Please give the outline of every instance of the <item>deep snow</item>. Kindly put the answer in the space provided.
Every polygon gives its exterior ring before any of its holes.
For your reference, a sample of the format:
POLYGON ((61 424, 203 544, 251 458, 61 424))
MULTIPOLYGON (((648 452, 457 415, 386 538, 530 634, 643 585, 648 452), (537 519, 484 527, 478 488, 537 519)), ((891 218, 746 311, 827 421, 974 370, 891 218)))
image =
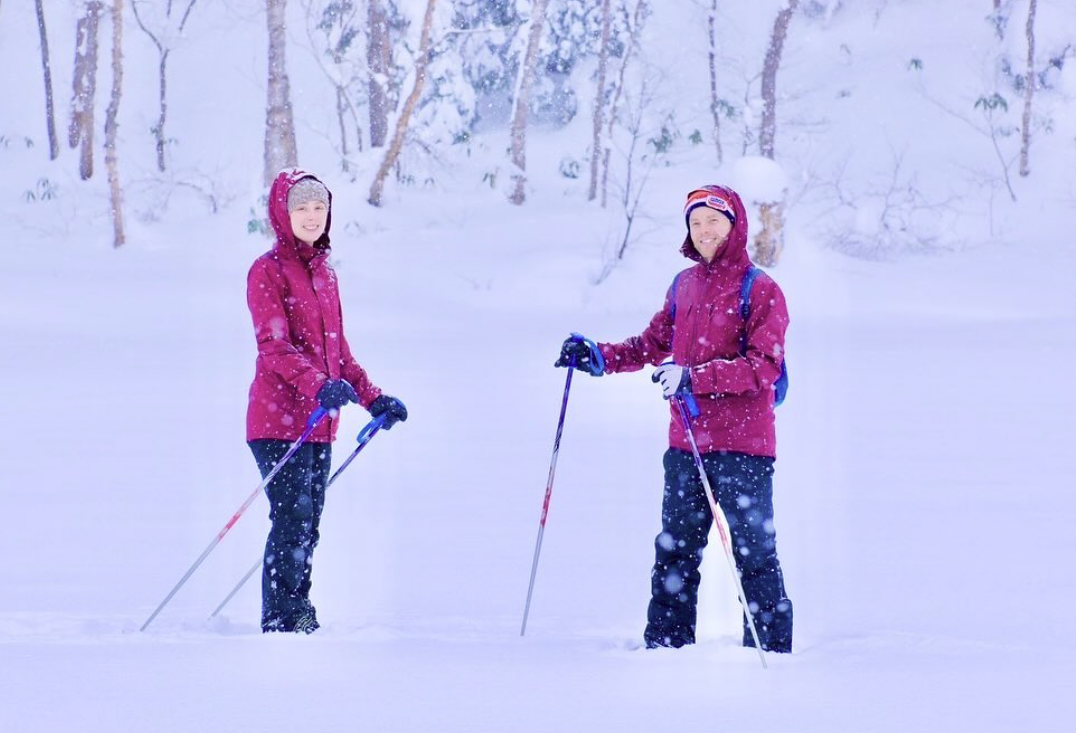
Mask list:
MULTIPOLYGON (((367 178, 355 185, 323 172, 336 194, 333 240, 349 341, 376 383, 407 402, 412 419, 376 438, 330 493, 314 570, 314 599, 325 627, 310 638, 258 634, 258 590, 251 582, 216 622, 205 619, 260 552, 268 521, 260 498, 145 634, 137 628, 259 481, 242 436, 254 347, 244 296, 246 270, 268 243, 244 232, 260 174, 261 16, 229 4, 203 16, 197 39, 174 56, 175 124, 193 158, 234 196, 217 217, 189 192, 158 208, 144 183, 149 159, 131 155, 130 247, 112 253, 101 183, 79 184, 69 168, 46 168, 41 149, 0 148, 0 212, 15 230, 0 249, 0 448, 5 519, 0 551, 0 731, 326 730, 445 731, 649 730, 697 726, 736 730, 857 731, 1063 731, 1072 726, 1075 645, 1066 623, 1075 600, 1071 430, 1076 397, 1065 382, 1076 353, 1076 299, 1072 294, 1071 111, 1055 98, 1056 144, 1009 210, 959 201, 954 252, 876 262, 851 259, 822 246, 819 219, 833 220, 808 192, 791 208, 788 248, 774 275, 789 297, 791 392, 778 417, 777 542, 796 613, 795 652, 761 670, 755 652, 737 647, 740 616, 715 542, 704 566, 699 646, 677 652, 639 650, 659 508, 667 411, 647 372, 574 381, 527 638, 517 636, 565 372, 550 366, 569 330, 612 341, 641 331, 679 267, 683 193, 716 173, 690 149, 652 173, 639 239, 606 282, 593 285, 615 239, 610 217, 582 203, 581 182, 560 180, 555 169, 565 150, 582 151, 587 120, 531 137, 536 184, 528 206, 517 210, 466 168, 459 181, 425 190, 394 188, 381 211, 363 204, 367 178), (255 40, 230 46, 205 80, 206 45, 234 31, 255 40), (62 185, 55 202, 27 202, 21 194, 45 173, 62 185), (218 86, 241 99, 222 128, 218 86)), ((852 11, 791 37, 787 146, 797 160, 847 155, 871 175, 886 176, 895 136, 915 136, 931 104, 878 93, 867 81, 884 74, 906 95, 905 58, 919 53, 930 70, 961 50, 943 42, 960 17, 932 18, 933 3, 888 3, 889 26, 852 11), (842 118, 828 95, 847 83, 858 113, 842 118), (819 143, 793 145, 823 112, 833 116, 819 143), (843 80, 842 40, 867 64, 843 80), (869 113, 886 122, 876 136, 856 115, 869 113)), ((975 156, 984 143, 941 114, 909 157, 931 191, 970 186, 942 152, 975 156)), ((6 2, 0 15, 0 60, 35 58, 36 40, 19 25, 32 11, 6 2)), ((146 80, 126 97, 130 149, 144 148, 154 89, 146 80)), ((40 127, 38 101, 0 109, 0 132, 11 141, 40 127)), ((313 169, 333 169, 313 115, 300 132, 313 169)), ((337 464, 349 452, 365 415, 351 407, 334 451, 337 464)), ((652 21, 659 38, 676 38, 691 21, 663 11, 652 21)), ((755 38, 772 10, 734 20, 730 35, 755 38)), ((23 64, 24 80, 2 89, 40 96, 36 66, 23 64)), ((320 79, 294 72, 293 84, 315 98, 320 79)), ((130 57, 153 58, 131 29, 130 57)), ((495 136, 478 153, 501 163, 495 136)), ((950 86, 978 73, 955 65, 950 86)), ((54 50, 71 45, 58 27, 54 50)))
MULTIPOLYGON (((528 635, 517 634, 564 372, 550 366, 566 330, 614 339, 642 326, 677 263, 656 249, 582 301, 530 303, 530 293, 556 287, 557 274, 529 273, 532 291, 519 292, 516 267, 493 268, 488 290, 475 289, 466 279, 490 263, 453 256, 460 277, 450 277, 443 259, 394 246, 391 227, 381 236, 336 239, 349 333, 374 379, 409 403, 413 419, 376 439, 331 492, 315 569, 315 598, 327 625, 311 639, 261 637, 256 582, 246 587, 216 623, 203 620, 257 555, 267 525, 261 499, 145 635, 136 629, 258 480, 240 436, 253 355, 242 299, 242 276, 262 241, 206 235, 187 247, 125 254, 15 244, 2 251, 5 280, 4 334, 33 364, 6 368, 11 517, 0 543, 4 563, 0 624, 5 730, 34 730, 190 729, 197 724, 285 730, 306 722, 330 729, 371 726, 388 730, 623 729, 701 723, 806 730, 1063 730, 1073 707, 1065 691, 1074 671, 1065 623, 1074 590, 1063 559, 1072 557, 1069 422, 1074 400, 1051 376, 1072 358, 1073 309, 1063 296, 1065 267, 1015 270, 1004 248, 888 265, 855 263, 832 254, 796 257, 778 275, 793 305, 791 397, 780 413, 776 522, 789 591, 797 605, 796 653, 762 671, 753 652, 736 647, 737 616, 719 555, 707 557, 699 647, 675 653, 638 651, 660 495, 665 407, 645 374, 575 380, 528 635), (998 290, 1055 297, 1047 315, 998 290)), ((544 233, 571 229, 575 212, 547 211, 544 233)), ((350 413, 344 435, 356 433, 363 416, 350 413)))

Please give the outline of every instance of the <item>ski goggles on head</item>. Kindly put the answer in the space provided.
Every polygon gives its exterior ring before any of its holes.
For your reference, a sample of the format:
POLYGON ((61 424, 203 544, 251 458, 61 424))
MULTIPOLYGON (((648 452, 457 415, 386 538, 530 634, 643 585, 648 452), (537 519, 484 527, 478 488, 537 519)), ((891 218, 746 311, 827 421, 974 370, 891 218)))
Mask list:
POLYGON ((726 216, 733 224, 736 220, 736 216, 731 204, 728 199, 709 189, 699 189, 689 193, 684 210, 685 222, 694 209, 704 206, 720 212, 726 216))

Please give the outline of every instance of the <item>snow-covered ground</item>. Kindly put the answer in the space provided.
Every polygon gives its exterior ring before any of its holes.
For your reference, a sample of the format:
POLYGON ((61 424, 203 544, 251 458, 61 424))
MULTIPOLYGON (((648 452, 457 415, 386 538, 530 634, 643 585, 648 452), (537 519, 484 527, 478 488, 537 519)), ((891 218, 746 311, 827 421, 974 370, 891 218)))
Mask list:
MULTIPOLYGON (((300 124, 301 150, 336 191, 333 239, 349 341, 376 383, 406 401, 412 418, 375 439, 330 492, 315 562, 313 595, 324 627, 310 638, 260 634, 258 582, 250 582, 215 621, 206 618, 261 552, 269 520, 260 498, 144 634, 138 628, 260 480, 242 435, 255 350, 245 300, 246 268, 269 244, 244 231, 259 190, 263 17, 232 2, 202 16, 198 34, 173 58, 177 157, 213 176, 231 200, 213 217, 195 194, 177 189, 169 207, 158 206, 148 176, 154 88, 145 76, 128 94, 129 247, 113 253, 101 181, 78 183, 69 152, 53 167, 18 141, 40 127, 39 81, 30 9, 5 3, 0 14, 0 60, 24 74, 1 88, 33 101, 0 109, 0 213, 11 226, 0 252, 0 498, 0 731, 380 730, 387 731, 643 731, 694 726, 760 731, 1068 731, 1075 716, 1076 645, 1067 622, 1076 599, 1072 427, 1076 398, 1067 375, 1076 357, 1076 299, 1073 295, 1072 68, 1067 96, 1050 96, 1055 134, 1038 138, 1035 176, 1019 182, 1019 206, 979 200, 972 183, 991 169, 989 143, 914 92, 906 58, 922 56, 929 84, 968 82, 982 64, 949 36, 967 20, 933 17, 934 3, 884 3, 888 26, 855 9, 799 29, 787 50, 788 120, 780 141, 795 159, 787 250, 773 274, 788 295, 791 392, 778 414, 777 543, 796 612, 795 654, 771 657, 768 671, 739 642, 739 610, 716 542, 705 561, 698 646, 677 651, 640 649, 660 507, 667 410, 647 372, 574 381, 527 636, 518 635, 565 373, 551 366, 568 331, 614 341, 642 330, 680 267, 681 198, 693 185, 738 171, 735 161, 718 172, 689 147, 652 172, 630 254, 601 285, 594 284, 617 237, 613 217, 583 203, 585 181, 560 179, 556 163, 585 149, 588 119, 531 135, 534 191, 521 209, 481 182, 481 161, 428 189, 391 187, 384 210, 365 205, 368 176, 349 186, 309 116, 300 124), (849 157, 861 180, 891 175, 893 152, 918 135, 907 162, 933 197, 964 187, 966 195, 938 214, 939 228, 955 228, 949 252, 875 262, 852 259, 823 246, 822 233, 845 222, 803 181, 810 163, 849 157), (23 193, 45 174, 61 188, 55 201, 27 201, 23 193), (214 100, 219 87, 232 90, 234 111, 214 100), (251 43, 221 44, 234 31, 251 43)), ((735 19, 724 38, 747 46, 771 20, 775 6, 735 19)), ((366 414, 351 407, 333 452, 336 464, 349 452, 366 414)), ((660 38, 678 38, 691 19, 657 11, 652 26, 660 38)), ((293 83, 309 108, 322 80, 294 72, 293 83)), ((503 167, 502 140, 492 132, 475 153, 503 167)), ((151 50, 131 35, 128 64, 155 63, 151 50)), ((979 24, 988 4, 961 2, 958 6, 979 24)), ((859 212, 857 235, 870 237, 877 222, 859 212)), ((59 27, 54 48, 69 48, 71 29, 59 27)), ((969 24, 968 37, 985 44, 991 34, 969 24)))
MULTIPOLYGON (((527 258, 597 267, 598 252, 566 243, 580 213, 559 207, 542 212, 542 233, 475 227, 466 251, 444 239, 442 225, 409 228, 403 215, 368 237, 337 236, 335 246, 351 340, 376 381, 408 402, 412 420, 375 440, 330 493, 313 590, 326 627, 311 638, 264 637, 258 632, 258 584, 250 583, 214 623, 204 620, 258 554, 267 523, 261 499, 145 634, 137 627, 259 480, 241 437, 253 352, 242 288, 246 268, 265 242, 192 222, 188 245, 115 254, 66 244, 11 243, 0 252, 4 284, 6 505, 0 609, 3 730, 189 730, 196 726, 284 731, 299 726, 401 730, 642 730, 688 723, 804 730, 1065 730, 1072 713, 1073 646, 1066 622, 1075 593, 1064 559, 1073 557, 1071 417, 1076 400, 1064 386, 1076 312, 1065 284, 1072 256, 1049 268, 1017 267, 1009 247, 885 265, 854 262, 804 246, 777 275, 790 297, 792 393, 780 412, 776 526, 790 594, 797 605, 796 653, 762 670, 753 651, 737 647, 738 615, 719 554, 707 558, 699 646, 678 652, 638 650, 659 513, 665 406, 645 374, 575 380, 528 634, 520 640, 519 625, 564 373, 551 367, 559 341, 569 329, 612 340, 642 327, 679 262, 667 250, 647 249, 598 289, 527 258)), ((466 220, 498 206, 460 201, 455 214, 466 220)), ((353 436, 364 421, 356 407, 341 434, 353 436)))

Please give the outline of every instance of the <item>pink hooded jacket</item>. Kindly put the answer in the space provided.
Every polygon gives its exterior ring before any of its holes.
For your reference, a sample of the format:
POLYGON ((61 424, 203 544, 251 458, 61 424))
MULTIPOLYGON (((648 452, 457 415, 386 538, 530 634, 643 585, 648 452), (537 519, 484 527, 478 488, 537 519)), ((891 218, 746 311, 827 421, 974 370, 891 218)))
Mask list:
MULTIPOLYGON (((247 419, 247 440, 264 439, 296 440, 301 435, 312 412, 319 406, 315 396, 325 380, 343 378, 352 384, 366 409, 381 393, 354 358, 344 334, 336 274, 327 261, 330 252, 331 198, 325 232, 313 246, 305 243, 293 236, 287 204, 289 190, 302 178, 316 178, 303 170, 289 169, 279 173, 270 190, 268 212, 277 239, 272 250, 257 259, 248 273, 247 300, 253 320, 258 349, 255 377, 250 389, 247 419)), ((310 437, 311 442, 327 443, 334 440, 339 420, 326 417, 310 437)))
MULTIPOLYGON (((740 287, 750 261, 746 249, 748 231, 746 214, 742 201, 732 189, 723 189, 735 212, 736 222, 724 245, 708 265, 687 236, 681 251, 685 256, 699 263, 683 271, 677 279, 675 295, 670 287, 663 306, 642 334, 616 344, 599 344, 609 372, 636 371, 648 365, 658 365, 671 355, 677 365, 689 367, 692 387, 701 413, 692 426, 701 452, 729 451, 761 456, 776 457, 773 385, 780 375, 784 351, 784 339, 789 320, 784 296, 776 283, 764 273, 757 277, 750 296, 750 316, 746 323, 747 354, 740 355, 741 337, 745 324, 740 312, 740 287), (674 322, 672 314, 674 298, 676 305, 674 322)), ((671 420, 669 434, 671 447, 687 451, 691 450, 675 405, 670 403, 671 420)))

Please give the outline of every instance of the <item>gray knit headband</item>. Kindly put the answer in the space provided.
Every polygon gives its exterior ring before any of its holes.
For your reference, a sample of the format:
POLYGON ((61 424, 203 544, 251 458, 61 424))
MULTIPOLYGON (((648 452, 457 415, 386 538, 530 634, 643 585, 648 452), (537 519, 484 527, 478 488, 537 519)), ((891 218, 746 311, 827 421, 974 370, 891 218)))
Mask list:
POLYGON ((304 178, 296 183, 289 191, 287 201, 287 209, 289 214, 303 204, 313 201, 319 201, 329 206, 329 196, 327 188, 319 181, 313 178, 304 178))

